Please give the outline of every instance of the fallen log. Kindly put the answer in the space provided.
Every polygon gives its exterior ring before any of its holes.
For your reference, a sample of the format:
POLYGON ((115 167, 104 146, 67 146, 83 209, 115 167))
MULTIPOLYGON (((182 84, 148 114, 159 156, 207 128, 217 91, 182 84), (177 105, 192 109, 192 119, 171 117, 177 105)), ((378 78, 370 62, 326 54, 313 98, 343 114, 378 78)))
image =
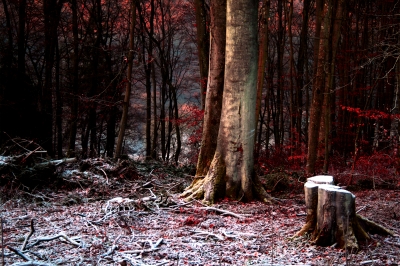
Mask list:
POLYGON ((311 240, 316 244, 322 246, 330 246, 336 244, 336 248, 359 249, 359 242, 365 241, 370 239, 369 233, 375 233, 385 235, 394 235, 390 230, 355 213, 355 197, 352 193, 337 186, 333 185, 333 176, 315 176, 308 179, 304 186, 307 215, 306 222, 302 229, 293 236, 297 237, 307 233, 311 235, 311 240))

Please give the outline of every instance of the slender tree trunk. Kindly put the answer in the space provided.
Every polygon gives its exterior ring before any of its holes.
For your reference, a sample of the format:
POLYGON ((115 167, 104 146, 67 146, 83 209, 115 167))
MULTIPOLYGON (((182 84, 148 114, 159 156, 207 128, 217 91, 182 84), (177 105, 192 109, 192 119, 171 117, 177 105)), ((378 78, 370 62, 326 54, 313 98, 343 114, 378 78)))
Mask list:
POLYGON ((67 157, 74 156, 75 150, 75 146, 77 130, 78 111, 78 107, 79 103, 78 104, 79 82, 79 42, 78 31, 77 0, 71 0, 72 8, 71 6, 72 12, 72 22, 73 44, 73 53, 72 88, 72 96, 71 117, 69 123, 70 127, 69 134, 69 139, 68 152, 67 157))
POLYGON ((321 117, 325 88, 325 80, 326 76, 325 70, 329 44, 329 37, 331 25, 332 7, 332 0, 327 0, 325 4, 323 13, 324 21, 323 25, 321 26, 319 50, 318 53, 318 60, 317 71, 315 76, 315 80, 313 84, 313 92, 312 103, 310 111, 310 121, 308 133, 309 134, 308 141, 308 148, 306 172, 310 175, 315 174, 315 164, 317 159, 320 128, 321 122, 321 117))
POLYGON ((127 76, 127 80, 124 99, 123 106, 122 116, 120 124, 120 128, 117 141, 116 150, 114 156, 116 159, 121 155, 122 149, 123 140, 125 135, 125 131, 127 123, 129 108, 131 92, 132 84, 132 76, 133 60, 134 52, 133 54, 134 44, 134 32, 136 21, 136 0, 131 0, 131 15, 129 43, 128 62, 127 76))
POLYGON ((107 134, 106 147, 106 151, 107 157, 111 158, 113 157, 115 141, 116 134, 116 130, 117 114, 118 110, 116 106, 112 106, 109 115, 108 113, 107 128, 106 130, 107 134))
MULTIPOLYGON (((319 56, 319 48, 321 41, 320 37, 321 35, 321 26, 324 16, 324 5, 325 0, 320 0, 315 0, 316 4, 316 8, 315 13, 316 11, 315 18, 315 36, 313 44, 314 49, 313 53, 314 57, 313 66, 313 73, 314 77, 316 76, 319 56)), ((328 0, 326 0, 326 1, 330 1, 328 0)))
POLYGON ((178 164, 179 157, 181 152, 181 148, 182 144, 181 139, 180 125, 178 121, 179 121, 179 112, 177 94, 177 90, 175 86, 171 86, 173 100, 173 104, 174 108, 173 111, 175 124, 176 144, 175 154, 174 158, 175 164, 178 164))
POLYGON ((25 45, 25 38, 26 16, 26 7, 27 1, 25 0, 21 0, 17 2, 19 2, 18 11, 18 37, 17 41, 18 45, 18 79, 19 81, 23 81, 25 76, 25 56, 26 52, 25 45))
POLYGON ((201 106, 204 111, 205 105, 206 95, 209 59, 209 34, 207 31, 207 16, 206 5, 205 0, 194 0, 196 20, 197 38, 197 45, 199 61, 200 75, 201 106))
POLYGON ((289 79, 290 89, 289 87, 290 93, 290 124, 289 139, 291 143, 290 147, 291 151, 291 156, 295 147, 297 147, 298 141, 297 135, 300 133, 296 131, 295 125, 297 112, 298 108, 296 100, 295 102, 294 81, 295 76, 294 57, 293 36, 292 29, 293 5, 293 0, 289 0, 289 10, 287 11, 288 15, 288 26, 289 48, 289 64, 290 68, 289 79))
MULTIPOLYGON (((258 69, 257 88, 256 114, 255 119, 256 117, 256 131, 255 135, 261 136, 262 132, 257 132, 258 127, 258 123, 261 110, 262 93, 264 85, 265 73, 265 67, 268 54, 269 34, 268 36, 269 30, 269 20, 270 0, 264 0, 263 3, 262 9, 260 30, 261 40, 259 47, 258 69)), ((256 149, 256 156, 257 158, 261 147, 260 138, 259 139, 256 149)), ((262 131, 262 126, 260 126, 258 130, 262 131)))
MULTIPOLYGON (((5 51, 4 60, 4 64, 6 71, 11 70, 13 61, 13 35, 12 31, 13 29, 11 25, 11 20, 10 13, 8 7, 7 0, 2 0, 3 8, 5 16, 6 21, 7 33, 7 45, 5 51)), ((0 143, 2 143, 1 140, 2 136, 1 138, 2 133, 0 133, 0 143)), ((9 77, 9 74, 5 75, 9 77)))
POLYGON ((57 2, 57 0, 45 0, 43 5, 45 36, 44 58, 45 62, 45 80, 39 98, 40 125, 41 139, 41 146, 47 151, 50 156, 54 156, 53 149, 53 108, 52 104, 53 80, 53 71, 55 51, 58 38, 57 30, 59 22, 61 9, 64 1, 57 2))
POLYGON ((344 8, 344 0, 339 0, 336 10, 335 18, 333 21, 333 25, 331 46, 329 60, 327 70, 326 85, 325 100, 324 98, 325 106, 324 105, 325 113, 325 140, 324 144, 325 148, 325 152, 323 172, 327 174, 329 165, 330 143, 331 135, 330 137, 331 125, 331 97, 334 93, 333 88, 335 68, 335 60, 340 38, 343 15, 345 11, 344 8))
POLYGON ((211 17, 210 32, 210 53, 213 55, 210 57, 206 100, 203 129, 202 140, 197 165, 196 176, 205 176, 207 173, 214 155, 217 144, 217 139, 221 113, 224 82, 225 54, 226 34, 226 0, 211 0, 210 17, 211 17))
POLYGON ((60 86, 61 86, 60 81, 60 59, 59 46, 57 41, 56 48, 56 71, 55 76, 56 82, 55 86, 56 92, 56 120, 57 144, 56 148, 58 159, 63 158, 63 152, 62 150, 63 144, 62 129, 63 131, 62 125, 63 121, 62 116, 62 108, 63 104, 61 95, 60 86))
POLYGON ((166 116, 165 112, 166 94, 166 85, 164 80, 163 83, 161 86, 161 90, 160 107, 160 123, 161 127, 160 130, 161 130, 160 134, 161 144, 160 142, 161 150, 161 157, 164 162, 166 158, 166 116))
POLYGON ((274 130, 275 146, 280 148, 283 142, 284 133, 283 124, 283 105, 284 105, 283 101, 284 91, 283 87, 284 83, 283 70, 283 61, 285 41, 284 42, 285 29, 283 25, 284 16, 283 15, 283 1, 281 0, 277 2, 278 21, 277 44, 277 95, 276 99, 277 103, 276 116, 274 120, 274 130))
POLYGON ((152 72, 152 78, 153 98, 153 134, 152 151, 151 155, 152 159, 157 160, 158 158, 157 152, 158 134, 158 129, 160 120, 157 116, 157 88, 155 74, 155 68, 154 63, 151 64, 152 72))

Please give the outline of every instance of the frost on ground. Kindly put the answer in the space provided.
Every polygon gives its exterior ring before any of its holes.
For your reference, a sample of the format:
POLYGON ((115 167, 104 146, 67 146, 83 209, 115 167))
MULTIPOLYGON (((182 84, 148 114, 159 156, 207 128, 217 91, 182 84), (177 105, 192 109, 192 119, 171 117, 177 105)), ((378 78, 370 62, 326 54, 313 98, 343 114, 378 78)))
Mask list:
POLYGON ((108 176, 106 170, 96 172, 96 175, 71 170, 62 177, 75 186, 63 187, 57 191, 44 188, 27 192, 16 190, 14 196, 0 202, 0 214, 3 221, 1 261, 8 265, 20 265, 28 259, 44 265, 347 265, 400 265, 400 191, 389 190, 355 192, 357 208, 360 214, 378 222, 395 232, 395 237, 372 236, 372 241, 363 245, 360 251, 345 251, 329 247, 318 247, 311 244, 307 237, 291 239, 291 236, 301 228, 305 221, 304 194, 287 194, 281 198, 282 205, 266 205, 259 202, 243 203, 223 200, 210 208, 197 201, 186 203, 180 200, 177 195, 186 186, 190 183, 190 178, 181 174, 165 173, 162 168, 137 167, 140 174, 132 175, 120 168, 120 176, 108 176))

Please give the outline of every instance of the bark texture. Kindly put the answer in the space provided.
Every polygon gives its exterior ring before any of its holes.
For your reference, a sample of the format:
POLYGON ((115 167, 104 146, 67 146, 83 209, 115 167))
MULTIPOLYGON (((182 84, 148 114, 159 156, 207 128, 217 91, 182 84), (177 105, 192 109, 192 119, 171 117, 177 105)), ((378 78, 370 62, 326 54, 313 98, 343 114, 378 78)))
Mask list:
POLYGON ((322 246, 329 246, 334 244, 339 248, 344 248, 354 250, 359 249, 359 242, 371 239, 368 232, 386 235, 393 235, 393 232, 355 213, 355 197, 352 193, 337 186, 332 185, 334 179, 330 176, 318 176, 309 179, 304 188, 305 194, 307 213, 306 223, 300 231, 295 234, 295 237, 300 236, 306 233, 310 233, 312 241, 316 244, 322 246))
POLYGON ((217 144, 217 140, 221 114, 222 103, 222 99, 224 84, 225 55, 226 35, 226 0, 212 0, 210 13, 211 19, 210 34, 210 49, 212 56, 210 57, 206 99, 203 130, 201 147, 197 165, 196 176, 205 176, 207 173, 214 155, 217 144))
MULTIPOLYGON (((192 184, 182 195, 188 199, 203 197, 205 202, 212 204, 216 200, 223 197, 239 200, 252 200, 256 191, 257 195, 267 195, 259 186, 253 171, 254 161, 253 154, 255 126, 255 108, 256 100, 258 51, 257 46, 257 11, 258 1, 238 0, 228 0, 227 5, 225 62, 224 88, 222 104, 222 109, 216 150, 211 164, 206 176, 195 180, 192 184)), ((213 51, 211 57, 215 56, 213 51)))

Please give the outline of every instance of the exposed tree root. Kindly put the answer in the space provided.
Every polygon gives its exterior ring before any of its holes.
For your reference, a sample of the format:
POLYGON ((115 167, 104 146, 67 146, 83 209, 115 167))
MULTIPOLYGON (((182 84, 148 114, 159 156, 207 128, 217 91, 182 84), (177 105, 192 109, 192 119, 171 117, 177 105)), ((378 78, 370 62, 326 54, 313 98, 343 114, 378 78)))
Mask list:
MULTIPOLYGON (((215 157, 211 165, 210 169, 205 177, 198 177, 194 179, 192 183, 180 196, 183 197, 185 201, 190 201, 194 199, 203 200, 203 203, 207 205, 212 205, 215 201, 224 196, 226 191, 225 170, 225 166, 221 163, 219 155, 215 157)), ((254 197, 265 203, 271 204, 272 203, 280 203, 269 195, 264 188, 262 184, 257 176, 255 176, 252 181, 252 190, 254 197)))

